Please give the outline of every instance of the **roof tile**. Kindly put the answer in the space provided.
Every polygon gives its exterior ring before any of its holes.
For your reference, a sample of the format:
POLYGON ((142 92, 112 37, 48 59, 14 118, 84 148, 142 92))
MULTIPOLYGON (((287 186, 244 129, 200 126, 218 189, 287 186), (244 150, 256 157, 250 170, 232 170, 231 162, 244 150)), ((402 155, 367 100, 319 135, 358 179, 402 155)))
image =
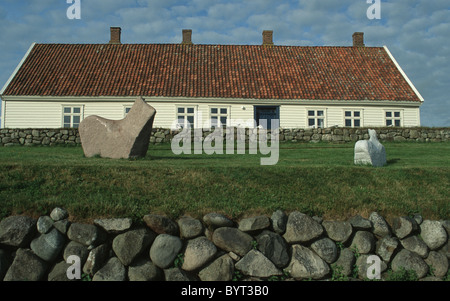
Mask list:
POLYGON ((312 47, 290 46, 226 45, 139 44, 36 44, 15 76, 6 89, 3 95, 82 96, 141 96, 236 98, 269 99, 369 100, 421 101, 406 81, 382 47, 340 47, 322 46, 312 47))

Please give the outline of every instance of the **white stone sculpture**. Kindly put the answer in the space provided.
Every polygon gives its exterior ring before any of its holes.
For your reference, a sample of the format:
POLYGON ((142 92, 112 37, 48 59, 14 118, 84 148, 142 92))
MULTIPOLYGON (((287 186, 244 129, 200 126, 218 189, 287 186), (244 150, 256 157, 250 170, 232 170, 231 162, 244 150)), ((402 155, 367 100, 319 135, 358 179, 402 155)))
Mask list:
POLYGON ((363 164, 361 165, 369 164, 376 167, 380 167, 386 165, 387 161, 386 160, 386 154, 384 146, 379 142, 377 138, 376 131, 372 129, 368 130, 370 138, 369 140, 360 140, 356 142, 354 150, 354 164, 363 164))

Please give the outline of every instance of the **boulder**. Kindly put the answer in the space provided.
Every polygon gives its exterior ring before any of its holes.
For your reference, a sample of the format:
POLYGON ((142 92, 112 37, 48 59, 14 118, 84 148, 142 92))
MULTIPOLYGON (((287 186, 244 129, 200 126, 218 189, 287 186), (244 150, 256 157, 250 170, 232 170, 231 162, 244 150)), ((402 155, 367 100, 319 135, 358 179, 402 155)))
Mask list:
POLYGON ((283 274, 281 270, 279 269, 268 259, 260 252, 253 249, 248 252, 243 258, 236 263, 235 268, 241 271, 245 275, 256 277, 267 278, 271 276, 275 276, 283 274))
POLYGON ((376 254, 381 257, 382 260, 388 262, 391 260, 393 255, 396 251, 399 245, 399 243, 398 239, 394 237, 387 236, 377 241, 376 246, 376 254))
POLYGON ((429 265, 433 275, 437 277, 445 277, 447 274, 447 270, 448 272, 449 265, 447 257, 443 254, 439 252, 433 251, 431 251, 428 256, 425 260, 425 262, 429 265))
POLYGON ((68 218, 68 214, 67 210, 66 210, 62 208, 57 207, 55 208, 54 208, 50 214, 50 218, 54 221, 59 221, 68 218))
POLYGON ((447 241, 447 233, 443 226, 441 222, 438 221, 424 220, 420 226, 421 232, 421 236, 426 244, 431 250, 435 250, 439 248, 444 245, 447 241))
POLYGON ((215 230, 213 234, 212 239, 213 243, 218 247, 228 252, 234 252, 240 256, 244 256, 252 247, 252 243, 253 239, 250 235, 235 228, 227 227, 222 227, 215 230))
POLYGON ((37 224, 36 224, 38 232, 42 234, 44 234, 48 232, 53 226, 54 222, 49 216, 42 216, 37 220, 37 224))
POLYGON ((287 242, 291 244, 308 242, 319 237, 323 232, 323 227, 319 223, 309 216, 298 211, 294 211, 289 214, 285 233, 283 236, 287 242))
POLYGON ((53 261, 58 255, 62 249, 65 243, 65 239, 64 235, 60 233, 57 229, 54 229, 49 232, 45 234, 42 234, 37 238, 32 241, 30 245, 34 253, 41 258, 46 261, 53 261))
POLYGON ((251 232, 265 229, 269 227, 270 225, 270 219, 266 216, 254 216, 256 217, 251 217, 242 219, 239 223, 239 225, 238 229, 244 232, 251 232))
POLYGON ((95 248, 90 251, 86 261, 83 267, 83 271, 84 273, 92 275, 96 273, 103 265, 106 260, 109 256, 109 248, 107 244, 101 244, 95 248))
POLYGON ((345 243, 348 240, 352 233, 353 228, 350 222, 340 221, 323 221, 322 224, 329 238, 337 242, 345 243))
POLYGON ((130 281, 159 281, 163 279, 163 273, 161 269, 152 263, 149 259, 141 258, 134 263, 128 267, 128 277, 130 281))
POLYGON ((67 235, 69 239, 80 243, 86 246, 96 246, 104 242, 106 238, 106 234, 99 228, 94 225, 90 224, 72 223, 67 231, 67 235))
POLYGON ((131 264, 135 258, 144 252, 152 243, 156 237, 155 233, 146 228, 142 228, 129 231, 122 234, 117 235, 114 239, 112 243, 112 248, 114 252, 122 263, 123 265, 127 266, 131 264))
POLYGON ((209 240, 203 236, 188 241, 184 255, 184 260, 183 264, 181 268, 186 271, 192 271, 200 268, 204 266, 208 262, 213 259, 213 258, 217 252, 216 246, 209 240))
POLYGON ((234 222, 222 214, 218 213, 208 213, 203 217, 203 221, 204 221, 206 225, 214 229, 222 227, 232 227, 234 226, 234 222))
POLYGON ((10 261, 9 254, 3 250, 0 249, 0 281, 2 280, 11 263, 10 261))
POLYGON ((128 158, 145 157, 148 149, 153 123, 156 111, 152 106, 148 105, 142 97, 138 97, 135 101, 132 107, 124 119, 118 120, 112 120, 94 115, 89 116, 82 120, 79 126, 79 133, 84 153, 86 157, 98 156, 117 159, 122 158, 128 158))
POLYGON ((150 258, 155 265, 163 269, 169 268, 173 264, 174 260, 181 250, 183 245, 181 239, 178 237, 166 234, 159 234, 155 239, 150 249, 150 258))
POLYGON ((400 239, 402 239, 419 229, 417 222, 413 218, 407 217, 395 217, 392 224, 392 229, 395 235, 400 239))
POLYGON ((256 237, 257 241, 257 246, 258 250, 266 256, 270 260, 279 268, 285 267, 289 263, 289 259, 288 247, 285 241, 279 234, 266 230, 265 230, 256 237))
POLYGON ((54 222, 53 227, 55 228, 63 234, 66 235, 69 228, 70 228, 71 222, 66 219, 62 219, 64 220, 61 220, 54 222))
POLYGON ((356 259, 354 254, 349 248, 346 248, 342 249, 337 260, 333 263, 333 266, 340 267, 340 273, 344 276, 350 276, 353 272, 354 266, 356 259))
POLYGON ((369 217, 369 220, 372 222, 373 226, 373 233, 378 236, 381 237, 388 236, 386 235, 391 235, 391 231, 389 225, 386 221, 383 216, 376 212, 372 212, 369 217))
POLYGON ((101 269, 97 271, 92 279, 92 281, 125 281, 126 279, 126 269, 119 259, 116 257, 111 257, 101 269))
POLYGON ((115 234, 120 233, 121 233, 130 229, 132 225, 132 219, 130 218, 111 218, 109 219, 96 219, 94 220, 94 224, 104 229, 106 232, 115 234))
POLYGON ((352 226, 355 230, 371 230, 373 226, 372 222, 369 220, 359 215, 356 215, 349 219, 348 221, 352 226))
POLYGON ((198 279, 196 279, 181 269, 176 267, 172 268, 164 269, 164 277, 165 281, 178 281, 176 282, 183 281, 194 281, 198 279))
POLYGON ((402 267, 406 270, 414 270, 418 278, 422 278, 426 276, 428 272, 429 268, 427 264, 420 256, 415 253, 405 249, 403 249, 393 258, 391 265, 393 271, 396 272, 400 271, 402 267))
POLYGON ((199 236, 203 233, 204 229, 203 225, 200 220, 191 217, 185 216, 178 220, 178 224, 180 232, 180 235, 182 239, 190 239, 199 236))
POLYGON ((47 280, 50 281, 74 281, 77 279, 69 279, 67 276, 67 271, 71 266, 71 264, 66 262, 67 261, 61 261, 53 266, 48 275, 47 280))
POLYGON ((11 216, 3 219, 0 223, 0 243, 8 246, 17 247, 23 247, 29 244, 31 240, 36 232, 36 220, 26 216, 11 216))
POLYGON ((326 262, 330 264, 331 263, 335 262, 338 256, 338 253, 336 245, 330 238, 324 237, 313 242, 310 247, 317 254, 326 262))
POLYGON ((292 253, 291 260, 287 268, 290 276, 296 279, 320 279, 326 276, 330 271, 328 264, 315 253, 306 247, 296 244, 292 246, 292 253))
POLYGON ((178 224, 167 217, 165 216, 154 214, 148 214, 143 217, 144 221, 149 228, 158 234, 167 234, 171 235, 176 236, 179 234, 179 229, 178 224))
POLYGON ((231 257, 227 254, 225 254, 215 260, 208 265, 200 271, 198 275, 201 281, 231 281, 234 274, 234 263, 231 257))
POLYGON ((29 249, 21 249, 21 248, 17 250, 16 255, 3 280, 6 281, 38 281, 43 280, 46 271, 48 267, 47 263, 36 255, 29 249))
POLYGON ((357 252, 361 254, 367 254, 374 250, 376 241, 375 238, 373 234, 367 231, 357 231, 354 237, 353 238, 350 248, 352 249, 356 249, 357 252))
POLYGON ((286 229, 286 225, 288 217, 285 212, 281 210, 277 210, 272 214, 271 218, 273 230, 277 233, 282 235, 283 234, 285 233, 286 229))
POLYGON ((413 252, 417 254, 423 258, 427 258, 429 251, 428 247, 425 242, 416 235, 415 235, 404 238, 400 241, 402 246, 406 249, 413 252))
POLYGON ((370 138, 369 140, 360 140, 355 143, 354 154, 354 164, 361 164, 365 165, 366 164, 374 166, 379 167, 383 166, 387 164, 386 157, 386 152, 384 146, 379 142, 377 138, 376 131, 372 129, 368 130, 370 138))
POLYGON ((64 260, 67 260, 69 256, 75 255, 79 257, 81 265, 84 265, 88 257, 89 253, 89 251, 87 247, 81 244, 74 241, 70 241, 66 246, 64 250, 63 255, 64 260))

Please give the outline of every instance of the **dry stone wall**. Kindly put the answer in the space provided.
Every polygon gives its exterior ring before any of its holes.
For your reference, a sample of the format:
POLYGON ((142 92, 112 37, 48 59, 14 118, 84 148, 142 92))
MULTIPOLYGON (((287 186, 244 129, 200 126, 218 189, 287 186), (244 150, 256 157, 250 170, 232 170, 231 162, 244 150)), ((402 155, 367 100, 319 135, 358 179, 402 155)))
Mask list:
POLYGON ((9 216, 0 221, 0 280, 7 281, 27 280, 42 281, 88 280, 99 281, 188 281, 273 280, 365 280, 378 269, 381 274, 381 280, 407 279, 434 280, 450 280, 448 265, 450 254, 449 236, 450 232, 450 220, 425 220, 420 216, 395 218, 390 224, 375 211, 367 218, 355 216, 345 221, 324 220, 295 211, 287 214, 279 209, 270 216, 254 216, 235 221, 220 213, 208 213, 201 220, 186 216, 173 220, 161 215, 149 214, 134 223, 128 218, 96 219, 92 224, 70 222, 68 211, 56 207, 49 216, 41 216, 37 220, 26 216, 9 216))
MULTIPOLYGON (((62 129, 0 129, 0 146, 4 146, 23 145, 27 146, 38 145, 81 145, 80 137, 77 129, 70 129, 64 128, 62 129)), ((280 129, 279 141, 304 142, 321 142, 339 143, 354 142, 364 139, 369 139, 368 128, 328 128, 322 129, 280 129)), ((424 127, 412 128, 402 128, 388 127, 386 128, 375 128, 378 138, 381 142, 386 141, 399 141, 438 142, 450 140, 450 128, 428 128, 424 127)), ((168 129, 158 128, 153 128, 149 142, 153 144, 169 142, 179 132, 168 129)), ((213 132, 209 130, 203 130, 203 139, 213 132)), ((248 136, 249 129, 246 129, 246 135, 248 136)))

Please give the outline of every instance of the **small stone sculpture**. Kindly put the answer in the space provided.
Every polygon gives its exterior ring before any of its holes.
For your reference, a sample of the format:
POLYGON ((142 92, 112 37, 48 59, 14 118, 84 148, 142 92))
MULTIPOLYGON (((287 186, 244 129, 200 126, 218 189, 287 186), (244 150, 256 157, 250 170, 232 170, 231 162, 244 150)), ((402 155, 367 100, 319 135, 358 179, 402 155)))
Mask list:
POLYGON ((369 140, 360 140, 356 142, 354 150, 354 164, 369 164, 376 167, 380 167, 386 165, 387 161, 386 160, 386 154, 384 146, 379 142, 377 138, 376 131, 372 129, 368 130, 370 138, 369 140))
POLYGON ((80 137, 84 153, 86 157, 92 157, 96 155, 103 157, 118 159, 119 158, 130 158, 145 157, 147 152, 154 119, 156 111, 152 106, 148 105, 142 97, 138 97, 124 119, 120 120, 111 120, 94 115, 88 116, 80 123, 79 130, 80 137))

